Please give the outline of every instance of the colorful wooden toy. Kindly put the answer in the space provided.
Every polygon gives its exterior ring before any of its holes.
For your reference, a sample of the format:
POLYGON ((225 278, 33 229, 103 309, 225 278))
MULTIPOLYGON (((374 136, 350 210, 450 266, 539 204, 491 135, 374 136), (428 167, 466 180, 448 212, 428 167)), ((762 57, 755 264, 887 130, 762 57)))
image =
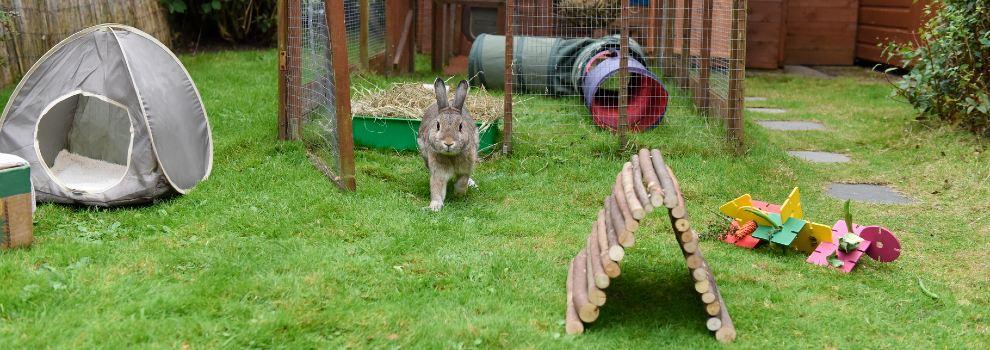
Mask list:
MULTIPOLYGON (((750 249, 754 248, 763 242, 770 242, 782 246, 788 246, 796 250, 809 254, 807 262, 818 265, 834 267, 844 272, 849 272, 858 264, 861 257, 866 255, 880 262, 888 262, 896 260, 900 254, 900 242, 888 229, 878 226, 847 225, 845 220, 840 220, 831 227, 806 220, 800 200, 800 192, 798 188, 794 188, 783 204, 779 205, 753 200, 750 194, 745 194, 721 206, 720 211, 732 219, 729 229, 721 239, 727 243, 750 249)), ((847 220, 851 221, 848 201, 846 205, 847 220)))

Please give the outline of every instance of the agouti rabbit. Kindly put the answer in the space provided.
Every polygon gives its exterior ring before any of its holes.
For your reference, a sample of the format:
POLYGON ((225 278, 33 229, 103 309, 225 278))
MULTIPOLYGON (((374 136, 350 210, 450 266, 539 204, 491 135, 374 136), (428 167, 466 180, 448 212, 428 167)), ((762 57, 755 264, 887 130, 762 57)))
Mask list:
POLYGON ((474 186, 474 182, 470 177, 477 162, 477 153, 479 145, 479 138, 475 121, 464 107, 469 87, 467 81, 460 81, 452 104, 448 103, 447 94, 447 85, 438 77, 433 84, 437 102, 426 109, 418 133, 418 147, 430 174, 430 188, 431 200, 429 208, 434 211, 438 211, 443 207, 448 183, 453 179, 455 192, 459 195, 464 194, 470 186, 474 186))

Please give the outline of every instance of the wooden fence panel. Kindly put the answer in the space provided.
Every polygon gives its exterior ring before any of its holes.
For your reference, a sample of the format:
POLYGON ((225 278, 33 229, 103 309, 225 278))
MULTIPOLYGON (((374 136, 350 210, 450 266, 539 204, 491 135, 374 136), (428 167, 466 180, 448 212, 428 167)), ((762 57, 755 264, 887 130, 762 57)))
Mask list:
POLYGON ((171 32, 167 20, 167 10, 160 5, 159 0, 0 0, 0 9, 11 15, 10 20, 0 25, 0 52, 3 56, 0 60, 0 87, 13 83, 29 70, 32 65, 52 47, 60 41, 82 29, 102 23, 117 23, 132 26, 148 33, 170 47, 171 43, 171 32))

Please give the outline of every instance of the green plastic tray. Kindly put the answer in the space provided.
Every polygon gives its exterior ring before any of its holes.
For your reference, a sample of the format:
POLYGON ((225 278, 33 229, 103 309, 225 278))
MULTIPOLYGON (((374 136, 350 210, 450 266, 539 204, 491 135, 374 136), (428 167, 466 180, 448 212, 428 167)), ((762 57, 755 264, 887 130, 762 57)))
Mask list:
MULTIPOLYGON (((354 115, 352 121, 354 140, 356 145, 370 148, 387 149, 403 151, 418 151, 417 139, 418 129, 421 121, 417 119, 381 117, 354 115)), ((496 122, 479 135, 480 140, 479 153, 484 154, 490 153, 495 150, 500 134, 499 129, 500 121, 496 122)), ((476 123, 480 127, 481 123, 476 123)))

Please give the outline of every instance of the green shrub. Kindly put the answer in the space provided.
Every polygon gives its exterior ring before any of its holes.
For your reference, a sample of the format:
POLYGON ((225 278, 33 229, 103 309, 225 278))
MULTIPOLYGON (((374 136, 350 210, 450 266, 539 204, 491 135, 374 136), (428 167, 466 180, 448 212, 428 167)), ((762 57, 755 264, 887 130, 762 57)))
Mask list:
POLYGON ((990 81, 990 4, 985 0, 936 0, 926 10, 931 19, 920 29, 919 38, 921 45, 917 46, 903 43, 891 44, 886 51, 890 58, 901 58, 912 70, 900 83, 897 93, 926 115, 936 117, 953 124, 960 125, 980 134, 990 136, 990 97, 987 92, 990 81))
POLYGON ((274 42, 277 29, 277 0, 160 0, 161 5, 169 10, 169 17, 174 32, 178 34, 179 41, 188 44, 193 42, 197 43, 201 40, 220 39, 235 44, 268 45, 274 42))

